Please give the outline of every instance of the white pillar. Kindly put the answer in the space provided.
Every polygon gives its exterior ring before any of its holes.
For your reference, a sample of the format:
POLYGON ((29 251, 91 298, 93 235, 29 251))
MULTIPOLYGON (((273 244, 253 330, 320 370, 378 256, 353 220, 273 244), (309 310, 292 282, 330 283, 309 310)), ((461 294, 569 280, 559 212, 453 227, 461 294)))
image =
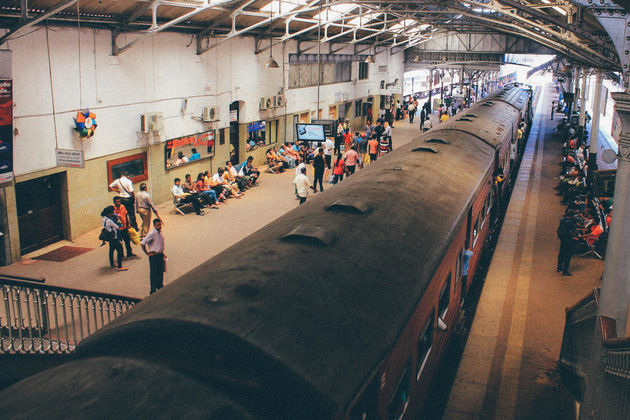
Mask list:
POLYGON ((593 99, 593 114, 591 124, 590 141, 589 154, 591 162, 589 164, 590 171, 597 169, 596 164, 596 156, 599 149, 598 141, 599 135, 599 126, 601 111, 601 96, 603 80, 602 72, 598 70, 596 73, 596 82, 594 92, 595 97, 593 99))
POLYGON ((581 79, 580 102, 580 107, 579 126, 583 129, 585 125, 585 115, 586 111, 585 96, 586 87, 587 73, 587 69, 582 67, 581 71, 581 75, 582 79, 581 79))
POLYGON ((619 157, 616 175, 614 198, 614 208, 607 246, 605 264, 602 285, 600 307, 600 314, 614 318, 617 323, 617 331, 620 336, 625 334, 630 298, 630 260, 629 256, 630 244, 630 196, 630 94, 624 93, 612 93, 612 97, 615 102, 615 108, 621 120, 622 128, 619 144, 619 157))

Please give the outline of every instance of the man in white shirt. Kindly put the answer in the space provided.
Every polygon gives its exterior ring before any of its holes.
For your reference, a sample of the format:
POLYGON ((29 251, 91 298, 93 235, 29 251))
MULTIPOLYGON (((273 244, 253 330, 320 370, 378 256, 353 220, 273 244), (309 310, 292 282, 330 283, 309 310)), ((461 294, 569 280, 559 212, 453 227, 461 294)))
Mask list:
POLYGON ((428 115, 426 120, 422 128, 424 132, 425 132, 431 129, 432 127, 432 123, 430 115, 428 115))
POLYGON ((149 256, 150 272, 150 294, 152 294, 163 287, 163 274, 165 270, 165 264, 166 256, 164 252, 165 245, 162 233, 162 221, 158 218, 154 218, 153 223, 154 229, 150 231, 141 243, 143 251, 149 256))
POLYGON ((332 154, 335 144, 330 138, 326 138, 326 140, 324 143, 324 159, 327 167, 329 171, 331 168, 331 158, 332 154))
POLYGON ((300 200, 299 205, 303 204, 306 200, 307 195, 308 193, 308 189, 311 184, 306 174, 306 167, 303 167, 300 174, 296 176, 293 182, 296 188, 297 194, 300 200))
POLYGON ((203 212, 201 210, 201 206, 199 202, 195 196, 184 192, 183 188, 180 186, 181 182, 181 178, 175 178, 173 186, 171 190, 173 197, 174 204, 177 205, 180 203, 191 203, 193 206, 197 215, 203 215, 203 212))
POLYGON ((387 137, 389 141, 389 147, 390 151, 393 151, 392 140, 391 135, 392 137, 392 128, 390 124, 386 121, 385 124, 385 128, 382 135, 383 137, 387 137))
POLYGON ((133 186, 133 182, 127 177, 127 173, 123 171, 121 177, 112 182, 109 186, 112 190, 116 191, 121 199, 121 203, 127 208, 130 225, 137 231, 138 227, 135 214, 135 196, 133 186))

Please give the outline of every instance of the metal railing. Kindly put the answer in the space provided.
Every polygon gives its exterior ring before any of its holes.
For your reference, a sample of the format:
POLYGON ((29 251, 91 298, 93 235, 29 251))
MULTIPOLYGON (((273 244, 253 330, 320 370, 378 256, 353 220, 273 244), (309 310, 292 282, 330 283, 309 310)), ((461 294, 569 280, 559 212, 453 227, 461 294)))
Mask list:
POLYGON ((128 310, 141 300, 134 298, 45 285, 34 279, 26 279, 9 276, 0 276, 0 354, 15 353, 71 353, 79 342, 128 310))
POLYGON ((592 345, 597 315, 599 296, 599 289, 595 289, 573 306, 566 309, 566 317, 559 362, 564 384, 571 392, 578 401, 582 401, 584 396, 585 379, 591 359, 592 345))

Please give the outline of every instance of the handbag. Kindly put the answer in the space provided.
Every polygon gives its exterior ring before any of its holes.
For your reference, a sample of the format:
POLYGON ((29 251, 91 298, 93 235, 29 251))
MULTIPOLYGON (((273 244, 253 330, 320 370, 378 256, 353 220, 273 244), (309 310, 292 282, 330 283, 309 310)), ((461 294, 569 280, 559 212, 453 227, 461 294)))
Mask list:
POLYGON ((111 231, 103 227, 99 235, 98 239, 105 242, 110 242, 115 240, 115 235, 114 231, 111 231))

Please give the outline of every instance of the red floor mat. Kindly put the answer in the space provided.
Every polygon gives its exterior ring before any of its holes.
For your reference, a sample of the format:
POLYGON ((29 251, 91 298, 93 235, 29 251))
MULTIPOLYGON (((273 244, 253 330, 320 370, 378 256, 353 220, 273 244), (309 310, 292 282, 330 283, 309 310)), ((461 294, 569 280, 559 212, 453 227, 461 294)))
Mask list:
POLYGON ((94 248, 77 247, 69 246, 64 246, 52 251, 33 258, 34 259, 52 261, 59 262, 64 261, 82 254, 88 252, 94 248))

